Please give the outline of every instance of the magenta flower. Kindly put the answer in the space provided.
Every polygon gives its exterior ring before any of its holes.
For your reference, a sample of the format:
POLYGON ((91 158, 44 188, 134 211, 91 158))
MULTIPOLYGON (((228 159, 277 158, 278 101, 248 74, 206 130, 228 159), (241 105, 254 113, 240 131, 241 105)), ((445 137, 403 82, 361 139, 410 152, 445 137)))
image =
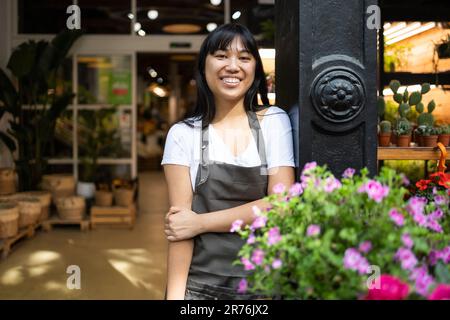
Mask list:
POLYGON ((380 288, 372 288, 368 290, 368 293, 364 300, 402 300, 406 298, 409 293, 409 289, 408 285, 397 278, 393 276, 384 274, 380 276, 380 288))
POLYGON ((363 242, 362 242, 359 246, 358 250, 363 253, 368 253, 372 248, 372 243, 369 241, 365 241, 363 242))
POLYGON ((440 257, 440 252, 436 250, 431 250, 428 256, 429 262, 430 265, 432 266, 436 265, 437 262, 440 257))
POLYGON ((408 248, 399 248, 396 253, 394 257, 394 259, 401 262, 402 269, 407 270, 412 270, 417 264, 417 259, 412 251, 408 248))
POLYGON ((418 213, 413 216, 414 221, 420 226, 426 227, 428 224, 428 217, 421 213, 418 213))
POLYGON ((283 183, 278 183, 273 187, 273 191, 275 194, 279 194, 283 193, 286 189, 286 188, 283 183))
POLYGON ((268 243, 269 245, 273 245, 281 241, 282 237, 281 238, 279 227, 274 227, 270 229, 269 228, 268 235, 268 243))
POLYGON ((431 230, 432 230, 438 233, 442 233, 443 231, 442 227, 436 220, 430 219, 429 220, 427 224, 427 227, 431 230))
POLYGON ((428 298, 428 300, 450 300, 450 285, 446 284, 439 284, 436 288, 431 294, 428 298))
POLYGON ((231 233, 235 232, 240 231, 243 223, 243 220, 237 219, 239 220, 235 220, 232 224, 230 231, 231 233))
POLYGON ((315 224, 311 224, 313 225, 309 225, 307 229, 307 236, 312 237, 310 236, 315 236, 319 234, 320 234, 321 230, 320 226, 315 224))
POLYGON ((247 244, 254 244, 256 240, 255 235, 252 233, 251 233, 248 238, 247 240, 247 244))
POLYGON ((410 276, 411 280, 415 280, 415 288, 416 292, 425 297, 427 297, 429 293, 429 291, 431 287, 434 283, 434 278, 430 275, 428 274, 427 269, 425 266, 421 266, 423 267, 416 268, 412 271, 410 276))
POLYGON ((387 186, 382 185, 382 184, 375 180, 369 180, 369 181, 361 186, 358 190, 358 192, 362 193, 363 192, 367 193, 368 197, 378 203, 380 203, 389 193, 389 187, 387 186))
POLYGON ((330 193, 337 189, 341 188, 342 185, 340 181, 334 177, 329 177, 325 179, 324 191, 328 193, 330 193))
POLYGON ((404 233, 401 238, 403 243, 406 247, 410 249, 411 248, 413 247, 414 243, 411 237, 408 233, 404 233))
POLYGON ((254 230, 261 228, 265 226, 267 222, 267 217, 263 216, 257 216, 253 222, 251 226, 251 229, 254 230))
POLYGON ((450 246, 447 246, 447 247, 440 251, 440 257, 443 262, 447 264, 449 264, 450 262, 450 246))
POLYGON ((445 196, 441 195, 437 195, 434 197, 434 201, 437 205, 441 206, 445 206, 448 205, 448 200, 445 196))
POLYGON ((241 258, 241 262, 243 263, 244 267, 244 269, 248 271, 249 270, 254 270, 255 268, 253 264, 246 258, 241 258))
POLYGON ((241 279, 238 285, 238 289, 237 292, 241 294, 245 294, 246 293, 248 288, 248 284, 246 279, 241 279))
POLYGON ((408 201, 408 205, 406 207, 407 211, 413 216, 424 213, 424 209, 427 201, 425 198, 419 197, 413 197, 408 201))
POLYGON ((289 191, 289 192, 292 197, 301 195, 303 193, 303 189, 301 184, 300 183, 296 183, 292 185, 289 191))
POLYGON ((347 168, 342 175, 343 178, 347 178, 349 179, 353 177, 355 172, 355 169, 351 168, 347 168))
POLYGON ((438 220, 442 218, 444 214, 442 210, 442 209, 439 208, 437 209, 430 214, 430 218, 434 220, 438 220))
POLYGON ((272 267, 273 269, 277 269, 281 268, 282 264, 282 263, 281 259, 275 259, 272 263, 272 267))
POLYGON ((264 259, 264 255, 265 255, 263 250, 259 249, 255 249, 253 252, 251 259, 252 262, 256 265, 261 265, 264 259))
POLYGON ((369 264, 366 258, 365 258, 354 248, 349 248, 345 251, 344 258, 344 268, 347 269, 358 271, 359 274, 366 274, 368 271, 369 264))
POLYGON ((303 169, 302 174, 306 173, 316 168, 317 167, 317 163, 314 161, 312 162, 306 163, 303 169))
POLYGON ((395 209, 391 209, 389 213, 390 218, 392 219, 397 226, 403 226, 404 224, 404 217, 398 210, 394 208, 395 209))
POLYGON ((401 176, 402 182, 404 186, 409 186, 410 184, 410 182, 406 175, 402 173, 401 176))

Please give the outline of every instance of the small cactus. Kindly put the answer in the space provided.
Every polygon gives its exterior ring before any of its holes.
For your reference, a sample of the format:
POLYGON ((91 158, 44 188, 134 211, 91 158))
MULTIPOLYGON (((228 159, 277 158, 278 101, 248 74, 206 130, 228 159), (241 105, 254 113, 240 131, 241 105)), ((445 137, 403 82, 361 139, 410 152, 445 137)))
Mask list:
POLYGON ((390 121, 385 120, 380 122, 380 131, 383 133, 391 133, 392 126, 390 121))
POLYGON ((411 134, 411 130, 412 130, 410 122, 406 119, 400 119, 397 123, 396 131, 396 135, 399 136, 403 135, 407 135, 411 134))
POLYGON ((432 101, 430 101, 427 107, 428 111, 424 113, 424 107, 422 103, 420 103, 420 105, 416 106, 416 110, 419 114, 418 118, 417 119, 418 125, 421 126, 425 125, 429 127, 433 127, 434 123, 434 118, 432 114, 435 108, 435 103, 433 99, 432 101))
POLYGON ((384 113, 385 113, 386 105, 384 98, 381 96, 379 96, 377 102, 377 109, 378 115, 380 118, 383 117, 384 113))

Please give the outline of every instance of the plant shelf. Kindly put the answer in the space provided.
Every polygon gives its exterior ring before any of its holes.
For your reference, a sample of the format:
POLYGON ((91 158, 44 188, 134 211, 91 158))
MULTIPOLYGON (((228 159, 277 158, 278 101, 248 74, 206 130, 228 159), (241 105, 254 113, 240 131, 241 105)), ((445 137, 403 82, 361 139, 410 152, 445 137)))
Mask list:
MULTIPOLYGON (((440 150, 436 147, 378 147, 377 158, 379 160, 439 160, 441 155, 440 150)), ((446 147, 447 155, 446 159, 450 160, 450 147, 446 147)))

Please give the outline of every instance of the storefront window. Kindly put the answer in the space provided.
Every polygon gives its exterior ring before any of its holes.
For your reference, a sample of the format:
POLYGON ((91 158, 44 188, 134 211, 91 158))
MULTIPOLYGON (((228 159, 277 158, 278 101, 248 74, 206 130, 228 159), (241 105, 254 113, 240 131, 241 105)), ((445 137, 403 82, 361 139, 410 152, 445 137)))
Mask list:
POLYGON ((131 1, 127 0, 78 0, 78 6, 80 7, 82 16, 81 23, 81 27, 84 32, 88 34, 130 34, 131 22, 129 16, 131 13, 131 1))

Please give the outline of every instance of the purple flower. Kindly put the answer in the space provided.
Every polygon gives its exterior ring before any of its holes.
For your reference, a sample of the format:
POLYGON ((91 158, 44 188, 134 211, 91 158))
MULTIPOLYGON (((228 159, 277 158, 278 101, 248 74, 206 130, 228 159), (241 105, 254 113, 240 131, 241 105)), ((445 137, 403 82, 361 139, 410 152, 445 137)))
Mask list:
POLYGON ((422 226, 424 227, 428 225, 428 217, 421 213, 418 213, 413 216, 414 221, 420 226, 422 226))
POLYGON ((344 268, 347 269, 358 271, 359 274, 366 274, 368 271, 369 264, 366 258, 365 258, 354 248, 349 248, 345 251, 344 258, 344 268))
POLYGON ((442 227, 436 220, 430 219, 429 220, 427 223, 427 227, 432 230, 438 233, 442 233, 443 231, 442 227))
POLYGON ((256 240, 255 235, 252 233, 251 233, 248 238, 247 240, 247 244, 254 244, 256 240))
POLYGON ((435 250, 431 250, 428 257, 430 265, 435 266, 437 262, 440 257, 441 256, 439 251, 435 250))
POLYGON ((437 209, 430 214, 430 218, 433 220, 437 220, 442 218, 444 214, 443 211, 439 208, 437 209))
POLYGON ((416 292, 425 297, 428 296, 430 288, 433 284, 434 280, 432 276, 428 274, 427 269, 425 266, 421 266, 423 267, 416 268, 412 271, 410 276, 411 280, 415 280, 415 284, 416 292))
POLYGON ((423 214, 426 203, 427 202, 425 198, 419 197, 412 197, 409 201, 407 206, 406 207, 407 211, 413 216, 417 215, 418 214, 423 214))
POLYGON ((281 241, 282 237, 281 238, 279 227, 274 227, 270 229, 269 228, 268 235, 268 243, 269 245, 273 245, 281 241))
POLYGON ((292 185, 289 191, 289 192, 292 197, 294 196, 298 196, 302 194, 303 193, 303 189, 301 184, 300 183, 296 183, 292 185))
POLYGON ((448 200, 445 196, 441 195, 437 195, 434 197, 434 201, 437 205, 442 206, 446 206, 448 204, 448 200))
POLYGON ((389 193, 389 187, 383 185, 377 181, 373 180, 369 180, 369 181, 361 186, 358 190, 359 193, 366 192, 368 196, 368 197, 378 203, 380 203, 389 193))
POLYGON ((241 227, 243 223, 243 220, 238 219, 233 222, 231 227, 230 232, 236 232, 241 230, 241 227))
POLYGON ((443 250, 440 251, 440 257, 443 262, 447 264, 449 264, 450 262, 450 246, 448 246, 443 249, 443 250))
POLYGON ((402 182, 404 186, 409 186, 410 184, 410 182, 406 175, 402 173, 401 176, 402 182))
POLYGON ((281 259, 275 259, 272 263, 272 267, 273 269, 277 269, 281 268, 282 264, 282 263, 281 259))
POLYGON ((280 194, 284 192, 286 188, 283 183, 277 183, 273 188, 273 192, 276 194, 280 194))
POLYGON ((265 255, 263 250, 259 249, 255 249, 253 252, 251 259, 252 262, 256 265, 261 265, 264 259, 264 255, 265 255))
POLYGON ((253 222, 251 226, 251 230, 255 230, 261 228, 265 226, 267 221, 267 217, 263 216, 257 216, 253 222))
POLYGON ((365 241, 363 242, 362 242, 359 246, 358 250, 363 253, 368 253, 372 248, 372 243, 369 241, 365 241))
POLYGON ((306 173, 316 168, 317 167, 317 163, 314 161, 312 162, 306 163, 303 169, 302 174, 306 173))
POLYGON ((402 269, 407 270, 412 270, 417 264, 417 259, 412 251, 408 248, 399 248, 396 253, 394 258, 398 261, 402 262, 401 263, 402 269))
POLYGON ((351 168, 347 168, 344 172, 342 176, 344 178, 350 178, 348 179, 352 178, 355 172, 355 169, 351 168))
POLYGON ((244 267, 244 269, 248 271, 249 270, 254 270, 255 268, 253 264, 246 258, 241 258, 241 262, 243 263, 244 267))
POLYGON ((330 193, 337 189, 341 188, 342 185, 340 181, 334 177, 329 177, 325 179, 324 191, 328 193, 330 193))
POLYGON ((315 236, 319 234, 320 234, 321 230, 320 226, 315 224, 311 224, 313 225, 309 225, 307 229, 307 236, 315 236))
POLYGON ((241 279, 238 285, 238 293, 243 294, 245 294, 246 293, 248 288, 248 284, 246 279, 241 279))
POLYGON ((397 226, 403 226, 404 224, 404 218, 402 214, 396 209, 394 208, 395 209, 391 209, 389 213, 390 218, 392 219, 397 226))
POLYGON ((413 247, 414 243, 411 237, 408 233, 404 233, 401 238, 403 243, 407 248, 411 249, 413 247))

